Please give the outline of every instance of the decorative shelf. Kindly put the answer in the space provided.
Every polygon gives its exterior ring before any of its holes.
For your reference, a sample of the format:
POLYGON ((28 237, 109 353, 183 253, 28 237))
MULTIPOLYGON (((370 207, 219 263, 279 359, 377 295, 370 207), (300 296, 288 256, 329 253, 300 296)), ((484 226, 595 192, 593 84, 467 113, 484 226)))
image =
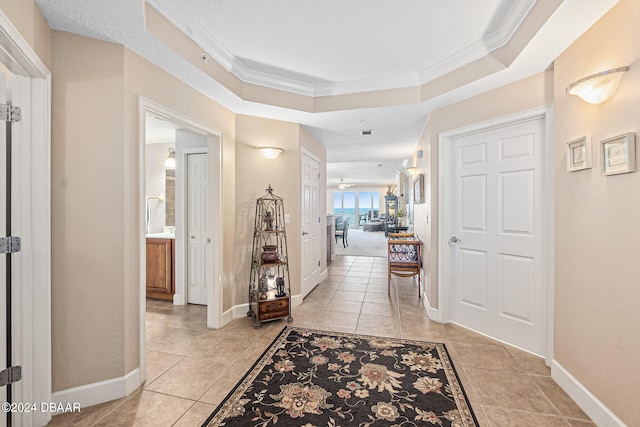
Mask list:
POLYGON ((284 217, 284 204, 283 199, 273 193, 273 188, 269 185, 264 196, 257 199, 254 232, 252 250, 249 289, 249 310, 247 314, 255 319, 254 325, 256 329, 261 327, 262 322, 283 318, 291 322, 290 281, 286 235, 284 217))

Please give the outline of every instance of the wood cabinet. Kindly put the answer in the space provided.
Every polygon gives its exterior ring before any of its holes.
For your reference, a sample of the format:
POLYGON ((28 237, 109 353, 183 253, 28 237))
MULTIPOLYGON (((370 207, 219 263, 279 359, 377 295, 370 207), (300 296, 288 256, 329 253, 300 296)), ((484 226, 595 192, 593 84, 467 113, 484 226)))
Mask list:
POLYGON ((289 322, 293 320, 291 316, 290 295, 290 282, 285 227, 283 199, 273 194, 273 189, 269 185, 266 195, 257 199, 251 263, 249 290, 249 310, 247 315, 255 318, 254 327, 259 328, 262 322, 286 317, 289 322))
POLYGON ((175 292, 175 239, 153 238, 146 238, 146 297, 173 300, 173 296, 175 292))

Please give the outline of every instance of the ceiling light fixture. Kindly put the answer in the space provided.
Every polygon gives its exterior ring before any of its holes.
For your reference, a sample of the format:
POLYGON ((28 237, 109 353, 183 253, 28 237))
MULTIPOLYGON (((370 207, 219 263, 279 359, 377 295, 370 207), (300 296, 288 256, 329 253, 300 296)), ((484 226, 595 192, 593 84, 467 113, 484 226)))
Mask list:
POLYGON ((272 160, 277 158, 284 150, 280 148, 276 147, 255 147, 260 151, 264 158, 272 160))
POLYGON ((362 136, 366 136, 373 135, 374 131, 372 130, 361 130, 360 133, 362 136))
POLYGON ((569 85, 566 89, 566 93, 570 95, 574 95, 578 96, 585 101, 592 104, 600 104, 612 98, 616 91, 623 74, 630 68, 626 66, 600 72, 581 79, 569 85))
POLYGON ((413 166, 412 167, 408 167, 405 169, 407 173, 408 173, 413 176, 414 175, 415 175, 417 171, 417 167, 413 166))
POLYGON ((166 169, 175 169, 176 167, 176 162, 175 151, 173 147, 169 147, 168 152, 169 150, 169 156, 165 159, 165 163, 164 164, 166 169))
POLYGON ((340 180, 340 184, 338 184, 338 188, 340 189, 344 189, 352 186, 354 184, 345 184, 344 182, 344 178, 341 178, 340 180))

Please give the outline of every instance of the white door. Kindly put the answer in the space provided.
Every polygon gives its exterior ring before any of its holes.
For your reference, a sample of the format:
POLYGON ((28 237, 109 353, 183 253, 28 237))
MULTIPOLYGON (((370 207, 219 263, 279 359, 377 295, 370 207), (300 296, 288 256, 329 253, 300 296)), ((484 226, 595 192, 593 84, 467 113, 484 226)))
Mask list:
POLYGON ((303 152, 301 169, 302 171, 302 193, 301 197, 302 201, 302 283, 301 290, 303 299, 319 283, 321 274, 320 268, 321 262, 321 229, 321 217, 319 207, 319 185, 320 179, 319 162, 307 154, 303 152))
POLYGON ((187 258, 186 262, 187 270, 187 303, 207 305, 207 271, 208 249, 210 240, 208 220, 206 214, 207 204, 207 154, 188 154, 187 159, 187 171, 186 175, 187 181, 187 258))
POLYGON ((451 274, 453 287, 452 321, 541 355, 545 355, 546 333, 546 278, 544 201, 543 186, 544 148, 544 120, 537 119, 455 138, 451 143, 451 234, 449 243, 452 250, 451 274))

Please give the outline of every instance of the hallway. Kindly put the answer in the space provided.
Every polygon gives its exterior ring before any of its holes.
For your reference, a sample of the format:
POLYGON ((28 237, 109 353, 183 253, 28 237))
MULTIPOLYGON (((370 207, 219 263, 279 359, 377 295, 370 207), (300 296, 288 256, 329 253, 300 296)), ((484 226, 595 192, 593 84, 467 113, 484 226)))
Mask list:
MULTIPOLYGON (((294 325, 318 329, 445 342, 481 426, 547 426, 582 427, 595 426, 555 383, 541 359, 454 325, 444 325, 429 321, 424 308, 417 297, 417 286, 409 279, 393 278, 391 296, 387 296, 386 259, 378 257, 343 257, 338 258, 329 268, 329 277, 314 290, 301 305, 293 309, 294 325)), ((287 323, 283 319, 266 323, 257 331, 250 318, 236 319, 220 331, 205 328, 205 306, 175 306, 162 301, 147 300, 147 381, 144 387, 125 398, 84 409, 80 413, 57 415, 49 426, 112 426, 116 425, 195 426, 203 422, 287 323)))

